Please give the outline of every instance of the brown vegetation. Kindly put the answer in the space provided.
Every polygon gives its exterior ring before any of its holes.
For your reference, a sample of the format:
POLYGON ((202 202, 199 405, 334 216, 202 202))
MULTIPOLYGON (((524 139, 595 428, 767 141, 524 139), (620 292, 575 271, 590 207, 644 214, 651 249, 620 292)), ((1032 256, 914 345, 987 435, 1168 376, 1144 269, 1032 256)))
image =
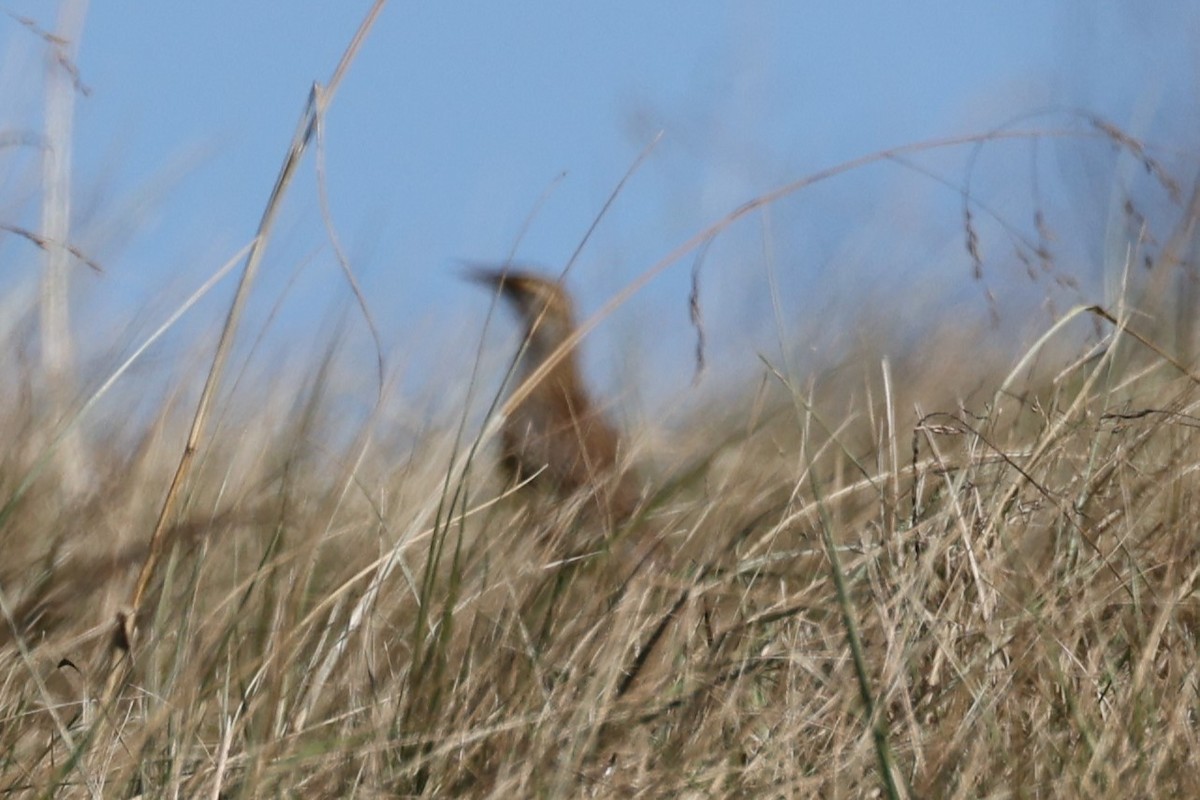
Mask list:
MULTIPOLYGON (((724 413, 714 449, 714 410, 675 434, 686 445, 640 524, 664 531, 681 559, 668 575, 636 582, 605 552, 565 565, 536 546, 549 497, 493 503, 499 484, 446 475, 451 437, 431 435, 401 467, 379 451, 356 461, 353 448, 333 459, 308 450, 322 424, 319 384, 289 424, 213 445, 239 474, 204 473, 157 585, 131 680, 111 708, 96 706, 104 678, 107 622, 128 591, 130 543, 151 523, 177 434, 150 436, 131 458, 112 453, 104 490, 82 508, 57 507, 52 482, 40 481, 4 519, 5 560, 0 578, 7 613, 23 608, 0 651, 0 775, 10 796, 55 786, 68 795, 200 794, 342 796, 766 796, 863 795, 882 785, 881 763, 890 763, 897 791, 911 796, 1090 795, 1103 790, 1134 796, 1191 795, 1200 787, 1193 761, 1198 560, 1195 506, 1197 386, 1137 342, 1116 334, 1094 358, 957 402, 928 388, 947 384, 963 356, 952 343, 932 344, 921 361, 891 364, 861 386, 831 379, 805 391, 783 386, 724 413), (52 613, 30 614, 37 598, 53 598, 52 613)), ((25 468, 10 450, 2 469, 7 492, 25 468)), ((29 431, 28 421, 9 415, 4 432, 29 431)))

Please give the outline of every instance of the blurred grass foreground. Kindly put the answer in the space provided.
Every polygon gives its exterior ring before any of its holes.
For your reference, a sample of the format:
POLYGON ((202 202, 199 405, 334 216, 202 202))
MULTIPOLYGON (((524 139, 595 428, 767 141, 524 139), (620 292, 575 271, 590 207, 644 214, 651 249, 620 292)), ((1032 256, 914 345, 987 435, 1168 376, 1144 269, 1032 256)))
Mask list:
MULTIPOLYGON (((629 449, 650 483, 645 511, 611 538, 659 537, 666 558, 633 571, 606 545, 566 564, 539 546, 549 528, 573 524, 569 507, 531 491, 505 492, 486 424, 450 399, 468 396, 468 375, 435 375, 453 389, 402 423, 386 401, 349 427, 338 409, 346 374, 362 369, 334 334, 306 361, 260 378, 232 369, 221 375, 193 451, 188 443, 218 344, 208 333, 130 371, 114 353, 138 354, 136 342, 78 360, 63 285, 88 257, 67 244, 66 201, 46 183, 33 218, 2 219, 6 256, 21 247, 40 290, 5 284, 0 372, 0 797, 900 797, 1199 797, 1197 676, 1200 378, 1196 356, 1194 236, 1199 207, 1137 139, 1092 119, 1081 136, 1141 163, 1169 201, 1160 220, 1129 202, 1130 237, 1104 251, 1121 288, 1108 303, 1054 311, 1023 338, 1005 324, 973 330, 961 323, 881 332, 868 311, 838 321, 866 332, 833 360, 800 374, 764 359, 752 379, 694 407, 669 427, 626 421, 629 449)), ((965 196, 961 261, 979 268, 979 206, 965 196)), ((1034 232, 1027 267, 1070 281, 1034 232)))

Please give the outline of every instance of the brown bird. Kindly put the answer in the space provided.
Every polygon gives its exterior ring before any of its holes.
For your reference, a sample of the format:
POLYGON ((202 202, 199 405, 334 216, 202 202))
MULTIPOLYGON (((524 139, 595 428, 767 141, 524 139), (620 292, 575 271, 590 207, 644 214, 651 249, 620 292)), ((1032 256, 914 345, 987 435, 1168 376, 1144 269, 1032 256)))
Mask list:
MULTIPOLYGON (((611 526, 630 517, 639 504, 640 494, 632 473, 621 468, 619 436, 592 402, 582 380, 575 351, 570 352, 549 370, 509 412, 502 427, 503 462, 517 480, 536 475, 535 482, 546 487, 561 500, 585 492, 590 495, 606 523, 611 526)), ((571 299, 559 284, 531 273, 507 269, 475 268, 468 273, 468 277, 499 292, 518 315, 524 327, 524 340, 514 375, 515 386, 521 386, 576 329, 571 299)))

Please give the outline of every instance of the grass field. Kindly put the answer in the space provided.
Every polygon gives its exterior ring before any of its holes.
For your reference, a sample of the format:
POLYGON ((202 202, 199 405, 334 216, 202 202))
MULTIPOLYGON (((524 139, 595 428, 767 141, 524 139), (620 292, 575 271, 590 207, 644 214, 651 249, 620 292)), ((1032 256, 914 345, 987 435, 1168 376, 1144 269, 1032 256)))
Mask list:
MULTIPOLYGON (((110 647, 114 617, 126 602, 184 438, 187 416, 171 401, 136 440, 95 445, 95 491, 66 506, 51 469, 4 509, 0 657, 0 788, 6 796, 782 796, 1138 796, 1190 796, 1200 790, 1193 754, 1196 734, 1197 514, 1192 492, 1198 469, 1196 380, 1111 325, 1100 345, 1051 371, 1028 362, 1010 376, 995 363, 992 383, 960 402, 946 388, 960 358, 949 342, 931 343, 927 360, 895 364, 860 353, 861 380, 815 380, 805 389, 774 381, 674 432, 671 460, 655 469, 647 511, 589 557, 563 565, 538 544, 546 531, 571 524, 571 509, 528 490, 504 498, 487 448, 464 470, 468 443, 435 426, 396 461, 376 421, 333 450, 320 369, 262 412, 218 426, 167 534, 168 546, 144 607, 133 661, 110 647), (659 538, 667 555, 636 571, 615 555, 624 541, 659 538), (114 652, 123 681, 105 706, 114 652)), ((4 406, 2 492, 10 499, 50 438, 50 425, 10 387, 4 406)))

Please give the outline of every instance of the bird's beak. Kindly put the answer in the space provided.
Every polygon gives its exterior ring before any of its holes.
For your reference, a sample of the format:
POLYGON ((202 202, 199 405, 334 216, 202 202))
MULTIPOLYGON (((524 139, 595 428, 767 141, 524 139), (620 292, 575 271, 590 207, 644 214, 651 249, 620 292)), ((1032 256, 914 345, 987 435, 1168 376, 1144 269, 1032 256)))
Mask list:
POLYGON ((509 274, 506 268, 495 268, 471 265, 464 268, 460 274, 466 280, 489 288, 493 290, 504 289, 509 274))

